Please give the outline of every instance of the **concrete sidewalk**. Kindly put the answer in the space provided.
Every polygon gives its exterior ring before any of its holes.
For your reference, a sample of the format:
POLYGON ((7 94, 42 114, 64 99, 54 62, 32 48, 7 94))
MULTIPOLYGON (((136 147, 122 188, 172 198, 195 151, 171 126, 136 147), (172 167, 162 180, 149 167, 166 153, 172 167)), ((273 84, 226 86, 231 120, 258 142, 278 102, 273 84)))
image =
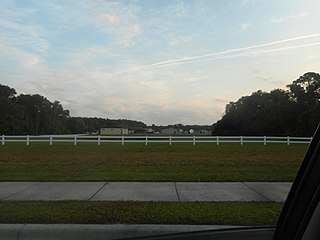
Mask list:
POLYGON ((291 186, 291 183, 285 182, 280 183, 260 182, 165 182, 0 182, 0 200, 42 200, 49 201, 72 200, 103 201, 177 201, 185 202, 186 201, 241 201, 245 202, 258 201, 269 201, 284 202, 291 186))

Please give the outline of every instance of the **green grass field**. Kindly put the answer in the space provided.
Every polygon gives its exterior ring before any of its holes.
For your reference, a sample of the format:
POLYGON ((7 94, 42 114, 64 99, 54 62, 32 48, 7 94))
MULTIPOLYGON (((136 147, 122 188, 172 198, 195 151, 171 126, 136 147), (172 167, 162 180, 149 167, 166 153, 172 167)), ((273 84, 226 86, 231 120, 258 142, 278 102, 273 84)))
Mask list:
POLYGON ((272 225, 276 223, 283 204, 278 203, 254 202, 250 203, 230 202, 166 202, 99 202, 77 201, 53 202, 29 201, 22 201, 18 202, 12 201, 0 201, 0 223, 66 223, 89 224, 113 224, 117 223, 134 224, 213 224, 248 225, 272 225))
POLYGON ((148 145, 131 143, 124 146, 117 143, 106 143, 99 146, 95 144, 80 144, 76 146, 72 144, 55 144, 51 146, 44 143, 32 143, 28 146, 16 143, 9 143, 4 146, 0 146, 0 181, 292 181, 307 150, 308 144, 298 144, 288 146, 284 144, 246 144, 242 146, 238 144, 227 143, 219 145, 208 143, 200 143, 194 146, 188 143, 174 144, 170 146, 166 144, 153 143, 148 145))

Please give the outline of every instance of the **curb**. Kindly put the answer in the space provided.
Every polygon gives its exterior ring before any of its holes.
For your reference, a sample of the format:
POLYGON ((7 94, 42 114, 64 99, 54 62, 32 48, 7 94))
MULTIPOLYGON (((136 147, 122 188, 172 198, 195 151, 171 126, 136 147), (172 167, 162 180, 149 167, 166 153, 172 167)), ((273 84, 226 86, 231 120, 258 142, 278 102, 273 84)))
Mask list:
POLYGON ((128 238, 156 235, 177 233, 194 231, 209 230, 228 228, 233 228, 237 226, 223 225, 166 225, 144 224, 115 224, 109 225, 87 224, 0 224, 0 240, 38 240, 42 239, 51 240, 55 239, 64 240, 89 240, 103 239, 108 240, 128 238))

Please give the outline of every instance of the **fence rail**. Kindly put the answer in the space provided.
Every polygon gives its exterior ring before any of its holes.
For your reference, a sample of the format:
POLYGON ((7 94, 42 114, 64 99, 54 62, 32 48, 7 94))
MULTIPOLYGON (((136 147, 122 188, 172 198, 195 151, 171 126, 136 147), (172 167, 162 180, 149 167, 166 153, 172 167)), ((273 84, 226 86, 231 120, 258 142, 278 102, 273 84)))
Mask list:
POLYGON ((75 135, 47 135, 33 136, 29 135, 19 136, 8 136, 2 135, 0 144, 5 145, 5 143, 26 143, 26 145, 30 145, 30 143, 49 143, 51 146, 54 143, 73 143, 75 146, 79 143, 96 143, 97 145, 101 145, 101 143, 120 143, 123 145, 126 143, 144 143, 146 146, 150 143, 166 143, 170 145, 174 143, 191 143, 194 145, 198 143, 214 143, 218 145, 221 143, 239 143, 242 145, 246 143, 262 143, 265 145, 268 143, 280 143, 289 145, 292 144, 309 144, 313 137, 292 137, 286 136, 282 137, 276 136, 210 136, 151 136, 129 136, 125 135, 119 136, 104 136, 96 135, 98 136, 75 135))

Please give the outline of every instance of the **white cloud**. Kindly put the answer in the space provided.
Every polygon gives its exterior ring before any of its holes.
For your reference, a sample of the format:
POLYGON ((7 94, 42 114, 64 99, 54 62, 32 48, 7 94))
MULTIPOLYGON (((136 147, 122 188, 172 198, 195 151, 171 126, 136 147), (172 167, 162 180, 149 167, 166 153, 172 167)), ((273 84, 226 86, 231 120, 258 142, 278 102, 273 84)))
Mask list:
POLYGON ((187 14, 187 10, 186 5, 185 5, 183 0, 177 0, 176 3, 167 7, 167 12, 171 14, 176 17, 182 17, 186 15, 187 14))
POLYGON ((255 45, 239 48, 231 49, 219 52, 210 52, 205 54, 194 56, 190 56, 178 58, 170 59, 155 63, 146 65, 138 66, 131 68, 124 69, 114 72, 114 74, 121 74, 134 71, 140 71, 149 69, 153 69, 178 65, 209 61, 220 59, 227 59, 239 57, 244 56, 257 56, 262 54, 273 53, 300 48, 314 46, 319 45, 320 43, 319 39, 314 38, 320 38, 320 33, 316 33, 307 35, 280 40, 262 44, 255 45), (269 48, 273 46, 291 42, 299 42, 294 45, 288 45, 277 47, 269 48), (314 41, 306 43, 299 43, 300 40, 315 39, 314 41))
POLYGON ((110 1, 98 1, 88 5, 93 19, 96 24, 101 30, 105 32, 109 35, 115 37, 118 42, 125 47, 129 47, 135 44, 135 39, 143 33, 143 28, 138 19, 137 14, 140 10, 139 6, 134 4, 130 5, 126 5, 122 2, 110 1))
POLYGON ((195 9, 197 14, 201 15, 206 14, 209 10, 208 4, 203 0, 196 0, 195 5, 195 9))
MULTIPOLYGON (((57 99, 64 103, 64 107, 70 110, 72 116, 92 116, 114 118, 124 118, 141 120, 149 124, 168 124, 178 122, 185 124, 210 124, 221 117, 226 103, 237 99, 238 95, 233 93, 242 85, 244 94, 248 94, 252 91, 257 90, 254 86, 248 88, 242 76, 250 76, 239 67, 235 68, 230 62, 226 63, 228 69, 224 69, 222 63, 209 64, 207 68, 212 71, 206 71, 196 67, 197 71, 192 70, 192 68, 166 68, 165 72, 160 69, 144 69, 115 76, 106 69, 88 65, 93 54, 99 52, 99 48, 88 49, 89 59, 84 58, 87 54, 83 53, 83 61, 75 61, 82 56, 75 54, 59 70, 47 66, 41 57, 24 53, 13 48, 7 48, 8 54, 10 53, 11 59, 16 61, 15 65, 19 72, 19 76, 15 73, 10 80, 17 77, 15 84, 10 84, 20 92, 22 88, 27 93, 39 93, 53 100, 57 99), (234 83, 229 79, 238 79, 234 83)), ((273 71, 261 71, 260 78, 265 86, 274 86, 276 82, 273 71)), ((286 85, 277 83, 278 87, 286 85)), ((257 75, 251 78, 256 79, 257 75)), ((199 65, 203 68, 203 63, 199 65)))
POLYGON ((176 35, 172 36, 168 43, 170 45, 178 45, 192 42, 193 41, 193 37, 189 35, 190 36, 174 36, 176 35))
POLYGON ((294 19, 301 18, 308 16, 308 13, 304 12, 300 12, 302 13, 293 14, 285 16, 275 17, 271 18, 271 20, 270 21, 274 23, 283 23, 294 19))
POLYGON ((52 72, 46 65, 44 59, 40 55, 27 52, 19 49, 15 47, 11 47, 7 45, 0 45, 1 58, 0 58, 1 78, 11 83, 9 84, 18 91, 29 93, 34 93, 35 89, 43 90, 49 85, 55 86, 54 77, 52 80, 52 72), (14 71, 6 66, 7 63, 14 67, 14 71))
POLYGON ((312 55, 308 55, 306 58, 306 60, 313 60, 318 58, 318 55, 310 54, 312 55))
MULTIPOLYGON (((95 1, 85 0, 73 8, 65 1, 54 1, 40 1, 34 5, 40 8, 21 12, 14 9, 7 12, 7 8, 0 9, 0 70, 0 77, 6 84, 15 88, 19 93, 42 94, 52 101, 56 99, 62 102, 65 108, 70 110, 72 116, 91 116, 115 118, 127 118, 141 120, 147 123, 166 124, 177 122, 185 124, 201 123, 210 124, 221 117, 226 103, 258 89, 267 90, 287 85, 280 79, 291 80, 306 69, 319 69, 319 64, 313 56, 317 56, 320 47, 310 47, 320 44, 320 33, 306 35, 239 48, 247 39, 234 39, 234 43, 225 41, 225 36, 219 40, 218 35, 205 35, 207 20, 201 16, 211 17, 214 11, 208 12, 209 2, 199 0, 193 5, 186 1, 178 1, 172 6, 155 8, 143 9, 142 1, 111 1, 99 0, 95 1), (191 7, 195 8, 199 31, 190 28, 190 19, 177 19, 191 13, 191 7), (38 11, 48 17, 49 26, 27 16, 38 11), (252 66, 262 70, 254 75, 251 71, 252 66), (233 44, 235 48, 221 50, 233 44), (224 41, 225 45, 220 45, 219 41, 224 41)), ((252 26, 248 22, 237 21, 239 28, 245 30, 252 26)), ((255 1, 245 0, 243 4, 254 4, 255 1)), ((271 31, 269 39, 276 35, 271 31)), ((304 32, 295 30, 296 34, 304 32)))
POLYGON ((245 23, 242 23, 240 26, 241 30, 244 31, 251 27, 252 24, 249 22, 245 23))
POLYGON ((119 23, 120 19, 120 15, 115 15, 117 14, 112 15, 108 14, 98 13, 96 16, 96 20, 102 23, 103 25, 103 23, 107 23, 114 24, 119 23))
POLYGON ((40 52, 44 52, 50 48, 50 43, 47 38, 47 34, 46 30, 38 26, 25 22, 14 21, 7 19, 0 19, 0 26, 6 30, 0 33, 0 41, 11 46, 26 47, 30 48, 34 51, 40 52))
POLYGON ((241 0, 241 4, 244 5, 251 4, 251 5, 256 3, 258 1, 256 0, 241 0))

